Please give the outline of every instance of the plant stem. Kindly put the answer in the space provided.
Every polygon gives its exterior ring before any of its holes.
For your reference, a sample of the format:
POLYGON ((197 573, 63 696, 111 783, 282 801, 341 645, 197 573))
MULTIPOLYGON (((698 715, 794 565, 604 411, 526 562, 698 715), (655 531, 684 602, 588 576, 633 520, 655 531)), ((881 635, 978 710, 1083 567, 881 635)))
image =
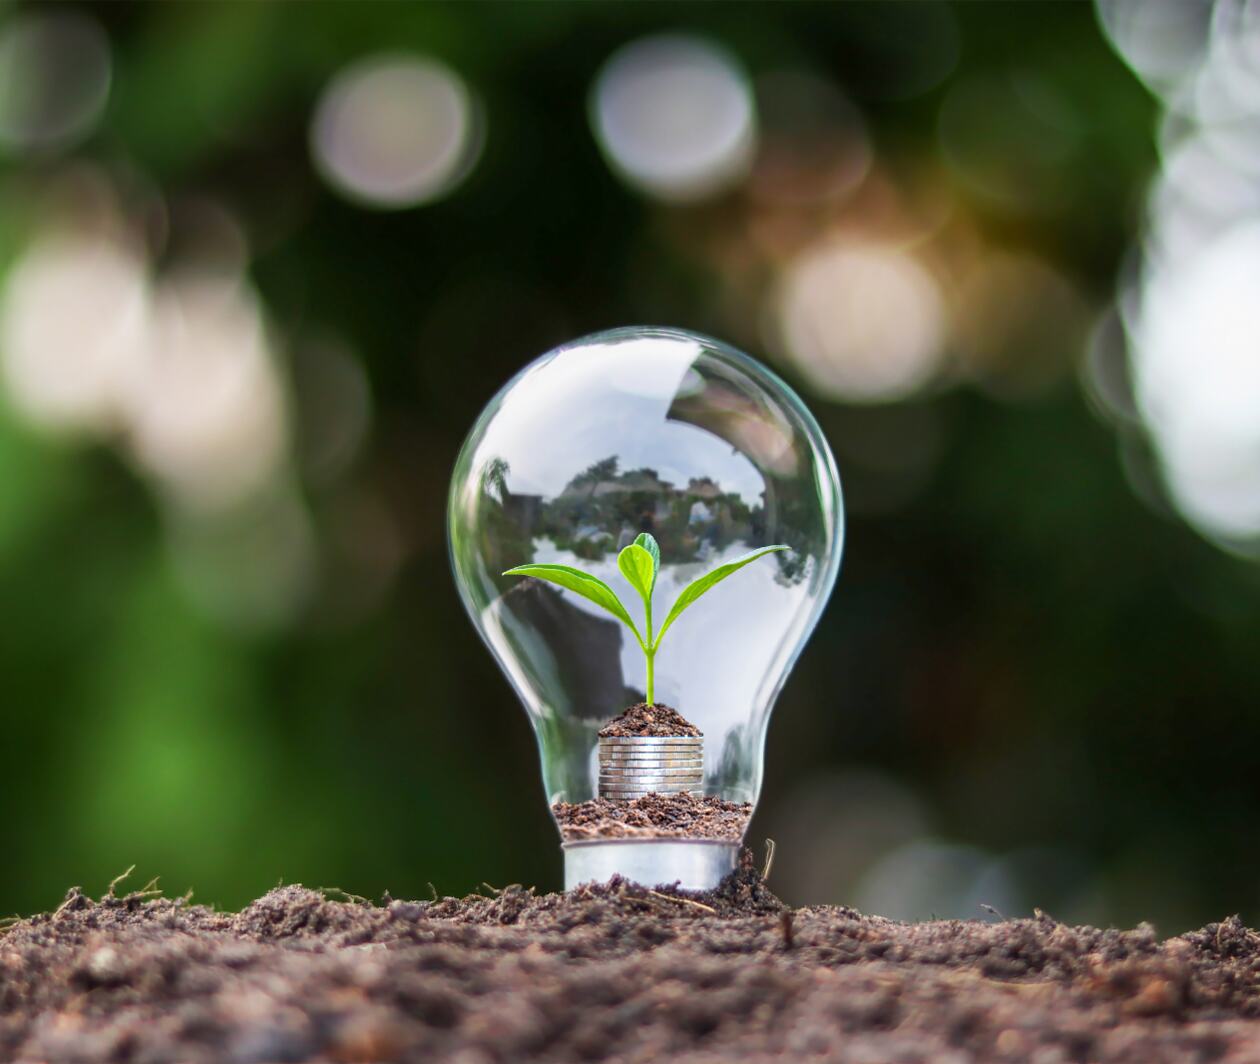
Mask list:
POLYGON ((646 701, 648 705, 654 705, 654 669, 655 647, 653 643, 653 628, 651 602, 650 594, 645 600, 645 613, 646 639, 644 650, 646 661, 646 701))

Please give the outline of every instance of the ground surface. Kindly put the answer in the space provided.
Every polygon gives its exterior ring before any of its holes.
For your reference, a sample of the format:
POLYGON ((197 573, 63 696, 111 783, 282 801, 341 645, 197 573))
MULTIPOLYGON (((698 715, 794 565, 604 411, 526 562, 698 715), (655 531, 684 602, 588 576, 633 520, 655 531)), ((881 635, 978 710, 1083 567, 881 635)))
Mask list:
POLYGON ((94 903, 75 889, 57 911, 0 930, 0 1060, 127 1061, 451 1060, 469 1064, 503 1061, 820 1059, 867 1064, 909 1062, 1260 1061, 1260 937, 1232 919, 1162 943, 1146 928, 1123 932, 1064 926, 1047 917, 991 923, 898 924, 841 908, 784 910, 748 866, 721 893, 683 898, 623 883, 546 897, 513 887, 489 897, 367 905, 289 886, 272 892, 234 916, 159 897, 109 895, 94 903))

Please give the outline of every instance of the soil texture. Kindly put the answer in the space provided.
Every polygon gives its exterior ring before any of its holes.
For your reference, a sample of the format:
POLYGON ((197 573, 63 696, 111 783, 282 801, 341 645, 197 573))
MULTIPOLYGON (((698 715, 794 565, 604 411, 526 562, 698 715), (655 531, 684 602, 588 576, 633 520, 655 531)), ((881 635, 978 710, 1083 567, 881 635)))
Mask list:
POLYGON ((1148 925, 1125 931, 1066 926, 1047 916, 990 923, 948 921, 906 925, 831 906, 786 911, 746 864, 715 893, 685 894, 618 881, 552 896, 513 886, 482 896, 368 904, 292 886, 274 890, 235 915, 141 893, 93 900, 73 889, 58 910, 0 929, 0 1060, 79 1062, 449 1061, 470 1064, 522 1061, 834 1061, 843 1064, 965 1064, 969 1062, 1181 1064, 1260 1061, 1260 936, 1232 918, 1162 942, 1148 925))
POLYGON ((727 801, 715 796, 700 796, 689 793, 665 794, 651 793, 629 800, 597 798, 580 803, 555 803, 552 808, 564 839, 570 841, 597 838, 628 838, 637 837, 721 839, 737 842, 742 839, 752 812, 752 804, 727 801))
POLYGON ((642 736, 665 737, 673 736, 700 737, 703 733, 671 707, 660 703, 638 703, 630 707, 603 727, 597 734, 601 737, 633 737, 642 736))

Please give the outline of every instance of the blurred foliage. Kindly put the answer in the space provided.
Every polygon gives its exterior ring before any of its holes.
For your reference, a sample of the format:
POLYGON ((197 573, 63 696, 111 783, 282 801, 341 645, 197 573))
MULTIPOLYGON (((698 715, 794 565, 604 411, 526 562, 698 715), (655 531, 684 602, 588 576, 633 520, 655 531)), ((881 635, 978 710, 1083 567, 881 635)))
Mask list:
MULTIPOLYGON (((112 452, 37 435, 8 410, 0 423, 0 639, 3 855, 0 913, 51 908, 71 883, 98 890, 128 865, 200 900, 235 907, 282 880, 407 896, 518 881, 556 887, 560 863, 527 722, 467 624, 451 583, 443 531, 447 480, 458 446, 484 402, 525 362, 562 340, 621 323, 662 322, 708 332, 764 355, 759 334, 725 305, 708 234, 737 207, 657 208, 623 187, 607 169, 590 134, 585 97, 599 66, 615 47, 644 33, 679 28, 719 39, 753 72, 800 65, 831 77, 864 111, 878 157, 904 181, 947 189, 987 241, 1041 255, 1100 307, 1109 299, 1153 161, 1151 101, 1102 40, 1089 5, 527 5, 185 4, 89 6, 113 45, 114 79, 104 120, 74 158, 94 160, 143 198, 212 197, 241 219, 252 251, 250 272, 286 352, 310 336, 335 335, 367 369, 374 420, 366 449, 335 483, 303 488, 321 537, 331 537, 351 497, 373 498, 399 539, 400 564, 382 595, 359 611, 320 595, 294 624, 265 631, 238 630, 200 612, 174 570, 163 506, 112 452), (467 182, 441 203, 402 212, 362 210, 324 187, 310 162, 306 135, 315 98, 341 66, 371 52, 410 49, 441 57, 478 89, 488 114, 485 152, 467 182), (1032 183, 1036 209, 1017 207, 957 169, 942 146, 939 115, 949 106, 993 107, 985 150, 1032 156, 1000 180, 1032 183), (1014 67, 1057 91, 1080 128, 1066 155, 1041 158, 1023 126, 1011 132, 995 80, 1014 67)), ((806 394, 835 447, 852 512, 838 593, 777 710, 753 841, 786 816, 793 781, 854 766, 879 768, 915 791, 940 835, 999 852, 1029 845, 1064 847, 1084 859, 1100 897, 1093 920, 1162 920, 1169 932, 1238 910, 1255 923, 1260 860, 1256 849, 1260 576, 1137 498, 1115 442, 1071 376, 1013 403, 963 385, 883 408, 849 407, 806 394), (918 472, 887 465, 882 438, 935 440, 918 472)), ((0 243, 7 261, 22 241, 32 189, 66 160, 12 159, 0 186, 0 243)))

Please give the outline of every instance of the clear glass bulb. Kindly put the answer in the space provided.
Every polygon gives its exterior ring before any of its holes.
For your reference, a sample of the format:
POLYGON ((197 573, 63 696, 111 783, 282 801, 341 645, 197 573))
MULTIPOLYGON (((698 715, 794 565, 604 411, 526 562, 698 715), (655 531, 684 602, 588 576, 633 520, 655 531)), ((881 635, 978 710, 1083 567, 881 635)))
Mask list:
MULTIPOLYGON (((762 781, 764 743, 771 708, 835 584, 842 548, 843 510, 835 461, 811 413, 786 385, 757 361, 713 339, 674 329, 638 326, 599 333, 562 346, 531 363, 497 394, 478 419, 457 460, 449 501, 450 550, 456 582, 473 622, 523 703, 537 735, 548 801, 581 804, 599 796, 599 730, 628 706, 643 700, 647 681, 644 654, 629 628, 582 596, 540 580, 503 575, 523 563, 558 563, 580 568, 610 585, 642 632, 644 606, 617 569, 618 552, 645 531, 659 543, 660 565, 653 602, 658 625, 684 586, 716 566, 768 544, 785 544, 791 549, 762 557, 714 587, 687 609, 668 630, 655 659, 655 701, 672 706, 703 733, 703 796, 755 804, 762 781)), ((685 838, 654 839, 632 830, 630 838, 566 839, 566 885, 614 871, 645 881, 710 887, 734 864, 739 838, 700 852, 685 838)))

